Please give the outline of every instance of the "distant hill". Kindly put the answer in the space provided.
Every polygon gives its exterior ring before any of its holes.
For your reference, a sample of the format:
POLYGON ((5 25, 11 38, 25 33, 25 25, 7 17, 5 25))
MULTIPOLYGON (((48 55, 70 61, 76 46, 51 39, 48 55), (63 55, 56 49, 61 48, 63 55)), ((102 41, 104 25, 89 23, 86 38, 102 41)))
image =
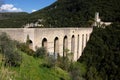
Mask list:
POLYGON ((43 23, 47 26, 52 27, 64 27, 67 26, 65 27, 83 26, 81 27, 85 26, 89 26, 89 24, 91 24, 94 20, 94 18, 95 12, 99 12, 102 20, 107 21, 111 21, 113 22, 120 21, 120 8, 119 10, 120 6, 120 1, 118 0, 59 0, 57 1, 51 5, 43 9, 38 11, 31 14, 30 14, 32 19, 37 18, 42 18, 46 21, 43 23))
POLYGON ((13 18, 16 18, 28 15, 28 13, 24 12, 1 12, 0 15, 0 20, 13 18))
MULTIPOLYGON (((99 12, 102 20, 105 21, 120 22, 120 0, 59 0, 57 1, 51 5, 41 10, 39 10, 35 12, 30 14, 23 18, 24 17, 20 18, 22 19, 18 18, 19 21, 22 21, 20 25, 20 26, 26 23, 34 22, 38 20, 39 19, 43 19, 42 24, 46 27, 79 27, 77 26, 82 27, 87 26, 89 27, 92 23, 94 20, 94 18, 95 12, 99 12)), ((14 22, 16 25, 17 27, 17 24, 18 23, 14 22)), ((5 27, 10 27, 8 26, 6 26, 2 25, 5 27)), ((12 24, 11 22, 10 26, 11 24, 12 24)), ((0 26, 1 28, 1 24, 0 26)))
POLYGON ((2 12, 4 13, 0 13, 0 27, 2 28, 6 27, 11 28, 16 28, 14 27, 18 28, 16 27, 22 27, 22 25, 26 23, 27 19, 27 15, 30 15, 28 13, 24 12, 2 12))

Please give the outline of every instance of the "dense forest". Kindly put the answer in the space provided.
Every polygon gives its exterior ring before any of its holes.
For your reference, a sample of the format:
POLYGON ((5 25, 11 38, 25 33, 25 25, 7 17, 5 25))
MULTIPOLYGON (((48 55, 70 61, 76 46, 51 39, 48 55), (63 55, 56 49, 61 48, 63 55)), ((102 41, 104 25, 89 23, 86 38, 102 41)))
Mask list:
POLYGON ((87 0, 59 0, 57 1, 51 5, 41 10, 34 12, 23 17, 19 16, 19 15, 13 19, 14 18, 5 20, 0 20, 0 27, 22 27, 24 24, 37 21, 39 19, 43 19, 42 23, 44 26, 45 27, 82 27, 91 27, 89 26, 93 23, 94 19, 95 12, 99 12, 102 20, 104 21, 119 22, 120 20, 120 4, 119 6, 120 2, 119 0, 87 0), (10 25, 6 25, 7 22, 10 25))
POLYGON ((87 68, 87 72, 85 78, 88 80, 119 80, 120 78, 120 24, 118 23, 114 23, 114 24, 110 26, 105 28, 106 29, 98 28, 94 28, 94 30, 88 43, 87 46, 84 51, 83 54, 79 60, 79 62, 86 64, 87 68))

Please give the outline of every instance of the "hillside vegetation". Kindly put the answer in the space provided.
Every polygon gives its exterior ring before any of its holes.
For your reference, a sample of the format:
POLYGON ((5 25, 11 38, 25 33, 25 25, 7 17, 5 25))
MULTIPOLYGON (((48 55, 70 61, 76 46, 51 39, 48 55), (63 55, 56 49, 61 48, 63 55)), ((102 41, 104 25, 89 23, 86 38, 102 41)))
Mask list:
POLYGON ((110 26, 105 28, 106 29, 98 28, 94 28, 94 30, 88 43, 83 53, 83 54, 79 60, 79 62, 86 64, 87 68, 87 72, 85 77, 86 79, 87 80, 120 80, 120 62, 119 64, 120 60, 120 24, 118 23, 114 23, 114 24, 110 26))
POLYGON ((31 56, 26 55, 26 54, 21 52, 22 59, 23 57, 22 63, 20 67, 4 67, 3 64, 0 68, 0 79, 5 80, 10 80, 8 79, 17 80, 60 80, 60 78, 62 78, 66 80, 71 80, 68 73, 60 68, 56 67, 57 68, 50 68, 52 69, 48 68, 39 66, 43 64, 42 63, 45 61, 41 59, 36 59, 31 56))
POLYGON ((28 13, 24 12, 3 12, 5 13, 0 13, 0 27, 3 28, 19 28, 23 26, 23 24, 25 24, 28 18, 27 17, 28 13))
POLYGON ((29 14, 25 12, 1 12, 0 15, 0 20, 7 19, 15 18, 20 17, 18 18, 25 16, 29 14))
POLYGON ((93 23, 94 19, 95 12, 99 12, 102 20, 104 21, 119 22, 120 22, 120 5, 120 0, 59 0, 49 6, 43 9, 30 14, 26 15, 26 17, 22 17, 22 18, 18 16, 16 17, 18 18, 14 19, 0 20, 0 27, 23 27, 24 24, 37 21, 38 19, 42 19, 44 21, 40 22, 45 26, 43 27, 91 27, 89 26, 93 23))
MULTIPOLYGON (((16 41, 12 40, 11 39, 7 34, 3 33, 0 36, 0 79, 3 80, 79 80, 84 79, 83 76, 85 76, 86 71, 86 67, 82 64, 77 62, 71 62, 68 57, 69 56, 63 57, 58 56, 57 60, 56 58, 55 60, 54 56, 49 56, 47 55, 48 53, 44 47, 40 48, 38 48, 35 52, 29 48, 29 41, 28 39, 26 43, 20 43, 16 41)), ((67 51, 66 54, 68 54, 67 51)))
POLYGON ((32 19, 33 18, 43 18, 45 20, 44 25, 51 27, 74 27, 78 26, 80 27, 89 26, 90 28, 90 24, 94 21, 94 18, 95 12, 100 12, 101 19, 105 21, 120 21, 120 16, 119 18, 120 13, 120 9, 119 11, 120 5, 119 6, 120 2, 119 0, 108 0, 110 1, 106 0, 58 0, 58 1, 42 10, 40 10, 31 14, 30 13, 32 19))

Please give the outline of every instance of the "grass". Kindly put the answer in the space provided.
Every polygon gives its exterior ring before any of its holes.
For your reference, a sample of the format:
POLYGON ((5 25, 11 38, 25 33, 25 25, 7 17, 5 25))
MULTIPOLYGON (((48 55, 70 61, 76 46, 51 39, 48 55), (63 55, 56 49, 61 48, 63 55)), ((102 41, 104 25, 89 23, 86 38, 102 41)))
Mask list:
POLYGON ((20 67, 4 67, 3 63, 1 62, 2 58, 1 60, 1 54, 0 57, 0 65, 1 63, 0 70, 0 79, 3 80, 71 80, 69 74, 65 71, 58 67, 51 68, 47 68, 42 66, 39 66, 45 61, 42 59, 38 59, 37 57, 37 59, 33 57, 21 52, 22 56, 22 63, 20 67))

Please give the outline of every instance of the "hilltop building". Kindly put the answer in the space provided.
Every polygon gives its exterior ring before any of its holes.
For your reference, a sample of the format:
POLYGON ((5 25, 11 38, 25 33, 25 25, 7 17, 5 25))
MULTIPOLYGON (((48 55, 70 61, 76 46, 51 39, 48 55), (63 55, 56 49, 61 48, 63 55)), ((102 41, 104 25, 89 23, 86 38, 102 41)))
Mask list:
POLYGON ((111 25, 113 23, 111 22, 105 22, 101 21, 101 18, 99 16, 99 12, 97 12, 96 11, 95 16, 93 27, 94 26, 105 28, 107 26, 111 25))

